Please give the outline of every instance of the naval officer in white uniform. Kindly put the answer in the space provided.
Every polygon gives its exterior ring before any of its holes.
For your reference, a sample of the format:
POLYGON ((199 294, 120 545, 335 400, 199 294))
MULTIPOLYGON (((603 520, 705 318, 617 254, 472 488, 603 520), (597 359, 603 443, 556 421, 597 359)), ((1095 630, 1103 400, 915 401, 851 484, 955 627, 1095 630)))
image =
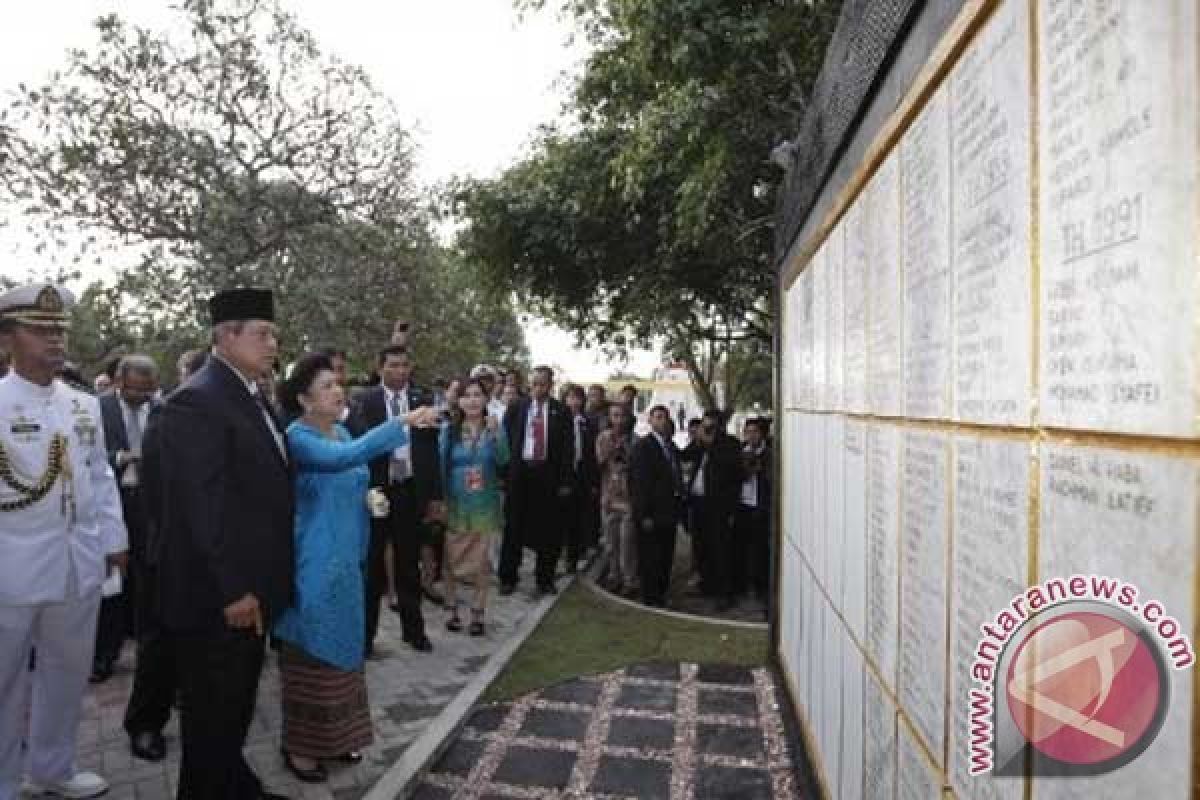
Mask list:
POLYGON ((108 463, 97 400, 63 384, 56 376, 65 361, 67 312, 74 299, 67 290, 47 284, 16 289, 0 295, 0 347, 12 356, 12 371, 0 381, 0 800, 14 800, 25 776, 25 790, 50 792, 66 798, 90 798, 104 793, 108 787, 101 777, 75 769, 76 739, 82 700, 91 666, 102 583, 111 568, 123 569, 127 542, 116 483, 108 463), (36 668, 29 671, 30 652, 37 648, 36 668))

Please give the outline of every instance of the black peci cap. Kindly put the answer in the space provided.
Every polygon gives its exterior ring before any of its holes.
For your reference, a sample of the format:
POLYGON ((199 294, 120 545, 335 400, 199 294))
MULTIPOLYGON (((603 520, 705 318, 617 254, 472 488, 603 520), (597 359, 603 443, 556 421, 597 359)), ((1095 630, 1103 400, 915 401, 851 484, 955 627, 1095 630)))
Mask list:
POLYGON ((273 294, 270 290, 253 288, 237 288, 219 292, 210 298, 209 306, 211 325, 215 326, 225 322, 251 320, 274 321, 274 309, 273 294))

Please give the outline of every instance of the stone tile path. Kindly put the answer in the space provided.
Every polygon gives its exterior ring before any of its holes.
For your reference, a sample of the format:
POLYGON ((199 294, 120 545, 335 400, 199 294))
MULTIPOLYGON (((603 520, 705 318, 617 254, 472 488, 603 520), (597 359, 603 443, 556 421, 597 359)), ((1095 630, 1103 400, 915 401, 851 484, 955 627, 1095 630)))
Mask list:
MULTIPOLYGON (((279 679, 273 655, 269 655, 260 686, 256 716, 247 742, 246 755, 267 788, 299 800, 355 800, 362 797, 407 747, 461 690, 537 605, 532 596, 532 558, 527 558, 520 591, 508 597, 489 596, 488 635, 477 638, 445 631, 443 611, 423 603, 427 631, 435 650, 430 654, 419 654, 403 643, 399 616, 384 609, 377 646, 387 652, 383 659, 367 661, 367 680, 376 738, 361 764, 351 767, 330 767, 331 777, 326 784, 307 785, 296 782, 284 767, 279 753, 281 720, 279 679)), ((157 765, 133 758, 122 722, 133 674, 133 647, 128 643, 113 679, 88 691, 80 733, 79 766, 102 774, 111 784, 110 800, 167 800, 174 797, 180 751, 178 718, 176 714, 165 731, 169 752, 168 760, 157 765)))
POLYGON ((413 800, 490 800, 494 798, 576 798, 656 800, 777 800, 818 796, 800 786, 785 734, 777 691, 769 670, 716 665, 657 663, 639 665, 604 675, 582 678, 526 695, 512 703, 482 707, 474 713, 461 734, 418 785, 413 800))

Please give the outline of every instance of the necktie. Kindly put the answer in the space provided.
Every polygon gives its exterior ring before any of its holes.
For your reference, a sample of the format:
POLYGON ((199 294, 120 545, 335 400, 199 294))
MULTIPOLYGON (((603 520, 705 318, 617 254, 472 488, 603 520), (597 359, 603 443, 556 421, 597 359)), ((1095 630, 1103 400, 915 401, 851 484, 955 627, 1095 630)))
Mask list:
MULTIPOLYGON (((408 449, 402 447, 394 450, 389 466, 389 479, 393 482, 403 482, 409 479, 412 473, 408 449)), ((401 391, 392 392, 390 405, 392 417, 402 417, 406 413, 401 401, 401 391)))
POLYGON ((535 402, 534 406, 533 425, 533 448, 532 455, 534 461, 544 461, 546 457, 545 450, 545 432, 542 417, 543 413, 541 403, 535 402))

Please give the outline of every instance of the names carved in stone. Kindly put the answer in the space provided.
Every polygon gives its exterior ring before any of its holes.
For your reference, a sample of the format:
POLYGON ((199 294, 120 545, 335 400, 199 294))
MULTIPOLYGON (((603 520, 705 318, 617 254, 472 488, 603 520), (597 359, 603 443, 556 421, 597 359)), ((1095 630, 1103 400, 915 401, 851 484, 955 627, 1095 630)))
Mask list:
POLYGON ((866 621, 865 644, 869 656, 882 676, 888 690, 895 693, 897 656, 899 636, 899 566, 900 484, 899 479, 900 429, 890 424, 881 422, 870 422, 867 429, 867 516, 866 621))
POLYGON ((867 284, 871 290, 868 299, 868 371, 867 386, 869 409, 874 414, 884 416, 899 416, 903 414, 903 367, 904 349, 903 301, 899 236, 899 169, 895 151, 885 158, 865 189, 869 254, 867 284))
POLYGON ((980 626, 989 622, 1029 585, 1029 537, 1031 442, 1023 439, 999 439, 962 435, 954 439, 954 493, 952 565, 949 779, 959 798, 974 800, 1020 800, 1024 794, 1023 781, 970 776, 971 707, 966 701, 973 682, 970 670, 980 641, 980 626))
POLYGON ((1060 0, 1040 2, 1039 75, 1040 342, 1040 413, 1042 422, 1055 426, 1188 437, 1196 433, 1196 318, 1197 10, 1194 0, 1161 0, 1150 14, 1143 4, 1128 2, 1079 3, 1060 0))
POLYGON ((919 418, 948 418, 950 413, 951 339, 950 323, 952 278, 950 268, 950 147, 947 91, 944 85, 937 90, 905 133, 900 143, 903 233, 902 237, 904 288, 904 376, 905 416, 919 418))
POLYGON ((940 767, 943 750, 946 707, 947 583, 947 550, 949 530, 949 440, 946 434, 906 430, 903 439, 901 554, 901 593, 900 654, 898 670, 898 695, 902 709, 911 720, 940 767))
POLYGON ((1029 424, 1032 413, 1032 326, 1030 139, 1030 65, 1028 4, 1013 1, 1000 6, 950 75, 951 133, 953 156, 954 383, 955 418, 966 421, 1010 425, 1029 424))

